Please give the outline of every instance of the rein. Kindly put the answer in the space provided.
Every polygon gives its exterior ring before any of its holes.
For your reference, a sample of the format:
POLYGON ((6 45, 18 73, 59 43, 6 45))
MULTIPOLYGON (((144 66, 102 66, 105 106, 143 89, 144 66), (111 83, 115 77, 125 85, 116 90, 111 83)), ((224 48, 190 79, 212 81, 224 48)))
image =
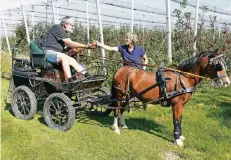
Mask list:
POLYGON ((201 78, 206 80, 210 80, 212 79, 204 76, 202 76, 193 74, 189 72, 186 72, 175 69, 170 68, 166 67, 163 68, 165 69, 173 71, 184 74, 196 77, 201 78))
MULTIPOLYGON (((82 55, 80 56, 90 57, 97 58, 110 61, 111 62, 116 62, 130 64, 134 64, 150 67, 157 67, 157 65, 145 64, 133 62, 124 61, 120 60, 114 60, 110 58, 106 57, 102 58, 101 56, 94 56, 86 55, 82 55)), ((165 69, 180 73, 181 73, 192 76, 200 78, 207 80, 211 80, 211 78, 206 77, 194 74, 187 72, 182 71, 175 69, 166 67, 162 67, 165 69)))

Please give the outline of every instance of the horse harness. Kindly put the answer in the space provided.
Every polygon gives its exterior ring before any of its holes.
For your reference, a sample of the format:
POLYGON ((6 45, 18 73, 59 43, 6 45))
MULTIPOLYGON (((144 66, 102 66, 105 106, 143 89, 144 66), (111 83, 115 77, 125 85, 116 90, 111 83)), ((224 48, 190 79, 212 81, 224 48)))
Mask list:
POLYGON ((155 101, 151 101, 147 103, 155 103, 159 102, 161 106, 168 107, 170 106, 170 99, 174 97, 178 96, 182 94, 191 93, 195 91, 197 89, 194 87, 190 88, 186 88, 183 83, 181 79, 180 73, 176 72, 175 73, 177 74, 177 78, 175 86, 175 90, 170 92, 167 91, 166 82, 167 81, 171 80, 171 78, 165 77, 164 72, 165 69, 163 68, 159 68, 156 73, 156 77, 157 83, 149 87, 133 96, 130 95, 130 87, 129 78, 132 73, 137 69, 135 68, 133 68, 129 70, 121 80, 117 86, 112 86, 116 89, 122 92, 126 97, 126 99, 122 99, 121 101, 127 101, 127 102, 131 99, 139 95, 141 95, 145 93, 158 86, 159 86, 160 90, 160 97, 155 101), (125 89, 120 88, 120 84, 124 81, 125 77, 128 77, 126 82, 125 89), (178 90, 178 85, 179 81, 182 87, 183 88, 178 90))
POLYGON ((120 81, 118 85, 116 86, 112 86, 116 89, 119 90, 124 94, 127 96, 130 95, 130 88, 129 90, 130 85, 129 78, 132 73, 137 69, 132 67, 124 76, 120 81), (125 77, 129 77, 125 80, 127 80, 126 83, 125 87, 127 88, 125 89, 120 88, 120 84, 122 83, 125 78, 125 77))
MULTIPOLYGON (((170 107, 170 101, 168 101, 172 98, 182 94, 191 93, 197 90, 196 89, 195 87, 190 88, 186 88, 182 82, 181 77, 179 72, 174 72, 177 74, 177 78, 174 91, 170 92, 167 92, 166 84, 166 80, 170 80, 172 78, 165 78, 164 73, 164 68, 159 68, 157 71, 156 75, 157 79, 157 83, 159 84, 160 90, 160 95, 163 96, 159 98, 159 101, 162 106, 170 107), (182 87, 182 88, 178 90, 178 85, 179 83, 182 87)), ((223 70, 223 66, 226 70, 227 67, 222 57, 223 57, 223 54, 222 54, 220 55, 219 55, 209 59, 209 66, 214 65, 215 69, 218 71, 219 71, 223 70), (214 60, 219 59, 217 58, 221 58, 221 63, 215 64, 214 60)), ((212 80, 216 80, 215 81, 227 76, 227 74, 222 74, 224 75, 219 75, 215 78, 212 80)))
MULTIPOLYGON (((215 65, 214 66, 217 71, 221 71, 224 69, 222 68, 227 69, 227 67, 225 63, 223 57, 222 59, 223 55, 224 54, 221 54, 217 56, 209 59, 209 63, 210 67, 211 65, 215 65), (219 63, 215 64, 214 60, 219 59, 217 58, 221 58, 221 63, 219 63)), ((215 78, 212 80, 216 81, 222 78, 227 76, 227 72, 226 74, 220 75, 219 75, 215 78)))
POLYGON ((170 99, 174 97, 178 96, 182 94, 191 93, 197 90, 196 89, 195 87, 190 88, 186 88, 183 83, 181 78, 181 74, 177 72, 175 72, 177 75, 176 83, 175 84, 174 91, 169 92, 167 91, 166 82, 167 81, 171 80, 171 78, 166 78, 164 74, 164 70, 166 69, 160 68, 159 67, 156 73, 156 77, 157 82, 159 85, 160 91, 160 95, 159 102, 161 106, 168 107, 170 106, 170 99), (183 87, 180 89, 178 89, 179 84, 183 87))

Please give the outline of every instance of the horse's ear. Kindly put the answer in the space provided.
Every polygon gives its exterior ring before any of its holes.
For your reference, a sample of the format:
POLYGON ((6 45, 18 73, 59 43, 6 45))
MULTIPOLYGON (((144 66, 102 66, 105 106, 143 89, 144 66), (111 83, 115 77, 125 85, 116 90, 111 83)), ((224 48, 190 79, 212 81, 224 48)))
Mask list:
POLYGON ((219 48, 215 49, 214 53, 217 54, 219 54, 219 49, 217 49, 219 48))

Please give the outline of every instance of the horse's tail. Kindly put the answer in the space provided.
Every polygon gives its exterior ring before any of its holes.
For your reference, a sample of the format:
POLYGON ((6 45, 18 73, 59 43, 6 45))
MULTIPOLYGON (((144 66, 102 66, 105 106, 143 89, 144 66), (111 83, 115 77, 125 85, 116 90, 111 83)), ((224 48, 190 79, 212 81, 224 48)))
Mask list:
MULTIPOLYGON (((116 99, 116 88, 114 86, 114 80, 112 80, 111 87, 111 99, 116 99)), ((113 103, 114 105, 114 102, 113 103)))

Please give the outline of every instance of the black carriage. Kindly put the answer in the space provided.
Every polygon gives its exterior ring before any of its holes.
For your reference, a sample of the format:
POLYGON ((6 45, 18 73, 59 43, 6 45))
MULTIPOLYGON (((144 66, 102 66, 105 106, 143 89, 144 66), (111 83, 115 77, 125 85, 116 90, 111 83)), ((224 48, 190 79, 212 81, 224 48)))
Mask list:
POLYGON ((94 66, 88 69, 92 76, 86 78, 80 74, 74 74, 75 81, 68 83, 63 72, 61 66, 51 64, 47 62, 46 56, 43 50, 41 50, 35 42, 30 42, 30 60, 15 58, 13 53, 12 60, 12 78, 8 93, 8 101, 10 101, 13 113, 17 118, 27 120, 31 119, 35 116, 37 109, 37 103, 42 101, 43 107, 43 113, 46 124, 53 129, 65 131, 71 128, 74 122, 76 110, 80 108, 86 108, 93 112, 98 112, 105 115, 110 114, 111 110, 108 109, 108 104, 104 104, 110 101, 110 91, 106 88, 102 86, 103 83, 106 79, 106 68, 102 66, 94 66))

